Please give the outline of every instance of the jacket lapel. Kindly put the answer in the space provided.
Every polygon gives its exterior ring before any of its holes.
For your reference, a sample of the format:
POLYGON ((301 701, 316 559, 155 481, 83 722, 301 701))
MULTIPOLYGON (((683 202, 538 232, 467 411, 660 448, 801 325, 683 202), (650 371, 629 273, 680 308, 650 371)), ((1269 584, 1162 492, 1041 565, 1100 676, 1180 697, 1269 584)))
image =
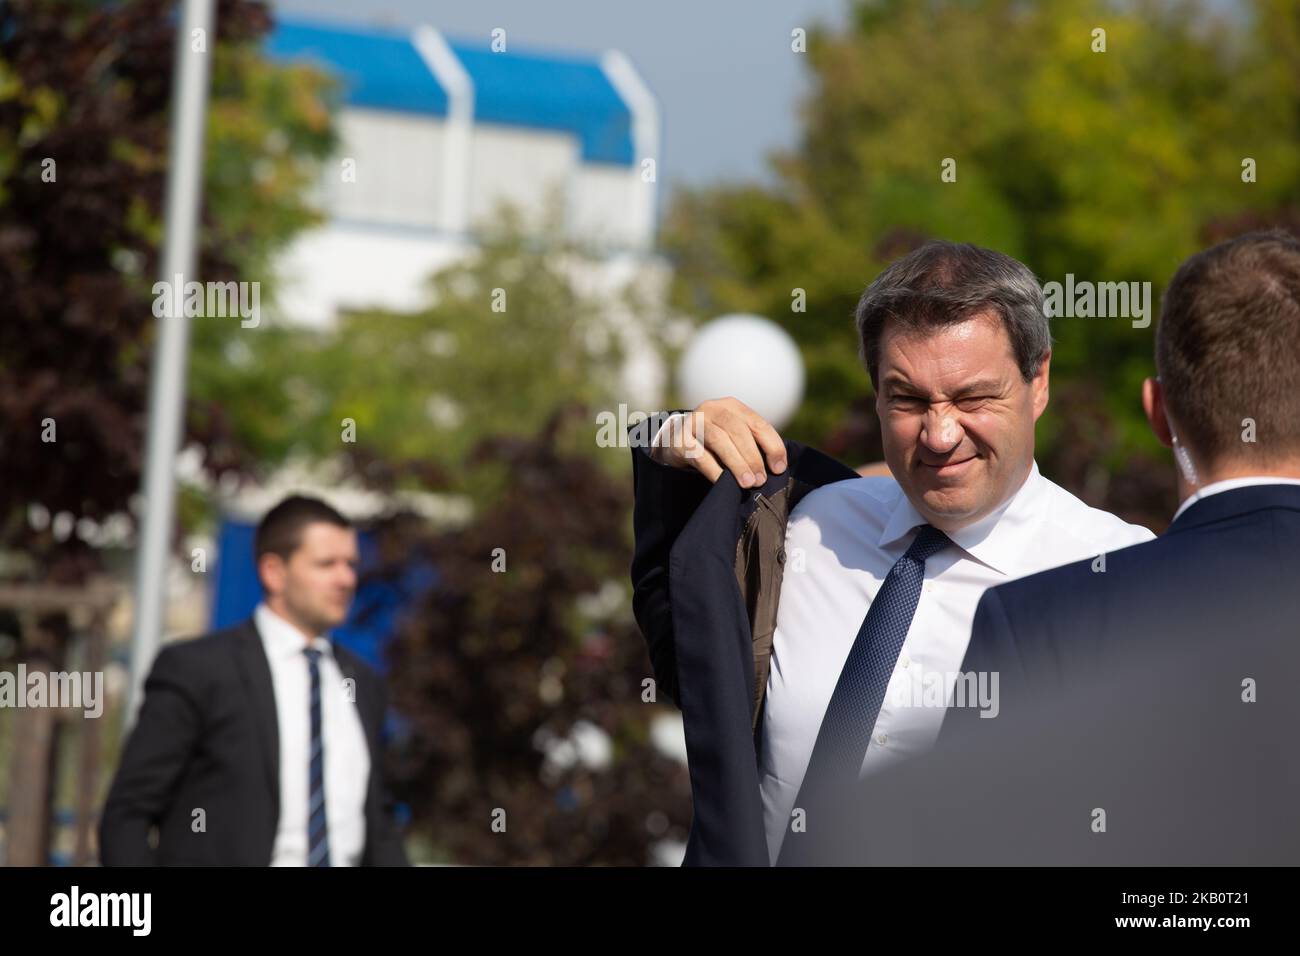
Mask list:
POLYGON ((753 671, 748 623, 734 573, 734 548, 739 532, 739 509, 746 495, 729 472, 723 472, 670 550, 669 579, 676 648, 679 703, 683 714, 693 799, 692 829, 685 862, 689 865, 737 865, 766 866, 768 862, 756 764, 750 731, 753 671))
POLYGON ((270 669, 260 637, 251 619, 242 626, 236 645, 237 664, 249 698, 258 734, 267 784, 273 800, 274 818, 279 819, 279 745, 278 722, 270 669))
POLYGON ((341 646, 335 639, 331 638, 331 646, 335 660, 344 679, 352 681, 354 705, 357 709, 371 753, 372 761, 375 757, 380 728, 373 707, 363 706, 360 683, 358 676, 357 662, 351 652, 341 646))
POLYGON ((788 484, 799 487, 799 494, 828 482, 857 477, 856 472, 820 453, 791 442, 787 443, 789 465, 785 474, 770 476, 762 489, 741 489, 731 472, 723 472, 683 530, 670 552, 669 575, 681 710, 683 714, 694 807, 691 835, 685 861, 687 865, 769 866, 753 731, 755 684, 752 637, 745 600, 736 578, 736 551, 747 509, 753 510, 755 492, 768 495, 788 484))

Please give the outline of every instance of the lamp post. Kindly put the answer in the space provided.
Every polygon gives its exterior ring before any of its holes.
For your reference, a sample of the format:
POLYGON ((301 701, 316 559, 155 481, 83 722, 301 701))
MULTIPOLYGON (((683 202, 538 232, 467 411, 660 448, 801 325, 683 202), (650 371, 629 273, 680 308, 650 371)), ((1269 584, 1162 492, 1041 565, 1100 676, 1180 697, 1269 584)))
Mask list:
MULTIPOLYGON (((169 548, 175 508, 175 463, 183 427, 188 348, 189 320, 183 315, 183 289, 174 289, 168 314, 160 318, 151 378, 149 419, 144 470, 144 506, 136 563, 135 615, 131 655, 131 679, 125 723, 129 728, 140 705, 145 674, 154 659, 161 637, 169 548)), ((177 26, 169 161, 165 203, 164 245, 161 263, 162 282, 173 283, 177 275, 189 276, 195 267, 211 51, 214 42, 214 0, 182 0, 177 26)))

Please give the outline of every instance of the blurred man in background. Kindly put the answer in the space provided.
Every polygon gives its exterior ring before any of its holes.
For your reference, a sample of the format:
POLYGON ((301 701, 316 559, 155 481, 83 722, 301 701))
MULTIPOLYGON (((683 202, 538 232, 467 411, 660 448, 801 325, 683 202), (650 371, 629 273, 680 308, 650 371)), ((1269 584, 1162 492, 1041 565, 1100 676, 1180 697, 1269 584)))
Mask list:
POLYGON ((309 866, 407 865, 383 781, 381 732, 387 699, 380 678, 361 660, 326 636, 346 618, 357 586, 357 534, 345 517, 320 500, 294 495, 272 508, 258 525, 255 541, 258 570, 265 596, 251 619, 233 628, 162 649, 145 684, 145 698, 105 806, 100 825, 101 858, 105 865, 246 865, 309 866), (149 834, 157 827, 156 846, 149 834))

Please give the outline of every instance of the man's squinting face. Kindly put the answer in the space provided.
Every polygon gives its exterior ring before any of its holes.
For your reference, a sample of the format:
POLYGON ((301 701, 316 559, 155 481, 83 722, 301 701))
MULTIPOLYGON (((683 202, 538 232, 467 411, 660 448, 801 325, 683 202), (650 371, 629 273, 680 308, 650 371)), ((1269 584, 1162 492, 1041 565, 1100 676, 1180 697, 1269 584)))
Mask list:
POLYGON ((318 635, 345 622, 357 585, 358 544, 355 531, 323 522, 310 523, 303 529, 301 543, 286 561, 273 554, 263 558, 262 578, 272 607, 301 628, 318 635))
POLYGON ((898 330, 888 323, 881 337, 877 401, 886 463, 914 506, 931 525, 948 532, 978 521, 1012 496, 1027 478, 1034 455, 1034 427, 1048 400, 1048 359, 1043 362, 1033 380, 1027 383, 1021 376, 1006 329, 996 314, 987 311, 940 329, 898 330))

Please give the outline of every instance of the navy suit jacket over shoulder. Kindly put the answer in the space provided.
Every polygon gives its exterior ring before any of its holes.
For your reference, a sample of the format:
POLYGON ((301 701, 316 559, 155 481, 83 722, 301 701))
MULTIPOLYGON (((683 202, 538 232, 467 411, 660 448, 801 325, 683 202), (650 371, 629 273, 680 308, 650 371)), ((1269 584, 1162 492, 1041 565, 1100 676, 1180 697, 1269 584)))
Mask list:
POLYGON ((685 859, 687 865, 768 866, 754 732, 755 652, 746 597, 737 576, 738 544, 759 498, 770 502, 795 488, 806 489, 857 476, 854 471, 813 449, 787 441, 787 469, 757 489, 742 489, 729 471, 712 484, 696 471, 672 468, 652 461, 646 449, 663 416, 656 416, 632 428, 635 551, 631 567, 634 612, 648 646, 657 686, 675 701, 683 713, 693 801, 693 818, 685 859))
MULTIPOLYGON (((1194 503, 1157 539, 1107 554, 1101 561, 1083 561, 1023 578, 986 591, 978 607, 962 671, 998 671, 1002 712, 1032 698, 1056 695, 1083 680, 1120 673, 1135 655, 1165 654, 1181 656, 1230 645, 1242 634, 1263 641, 1300 641, 1300 485, 1268 484, 1224 490, 1194 503)), ((951 709, 945 721, 944 736, 963 733, 980 724, 973 708, 951 709)), ((1242 660, 1241 678, 1252 676, 1249 660, 1242 660)))

